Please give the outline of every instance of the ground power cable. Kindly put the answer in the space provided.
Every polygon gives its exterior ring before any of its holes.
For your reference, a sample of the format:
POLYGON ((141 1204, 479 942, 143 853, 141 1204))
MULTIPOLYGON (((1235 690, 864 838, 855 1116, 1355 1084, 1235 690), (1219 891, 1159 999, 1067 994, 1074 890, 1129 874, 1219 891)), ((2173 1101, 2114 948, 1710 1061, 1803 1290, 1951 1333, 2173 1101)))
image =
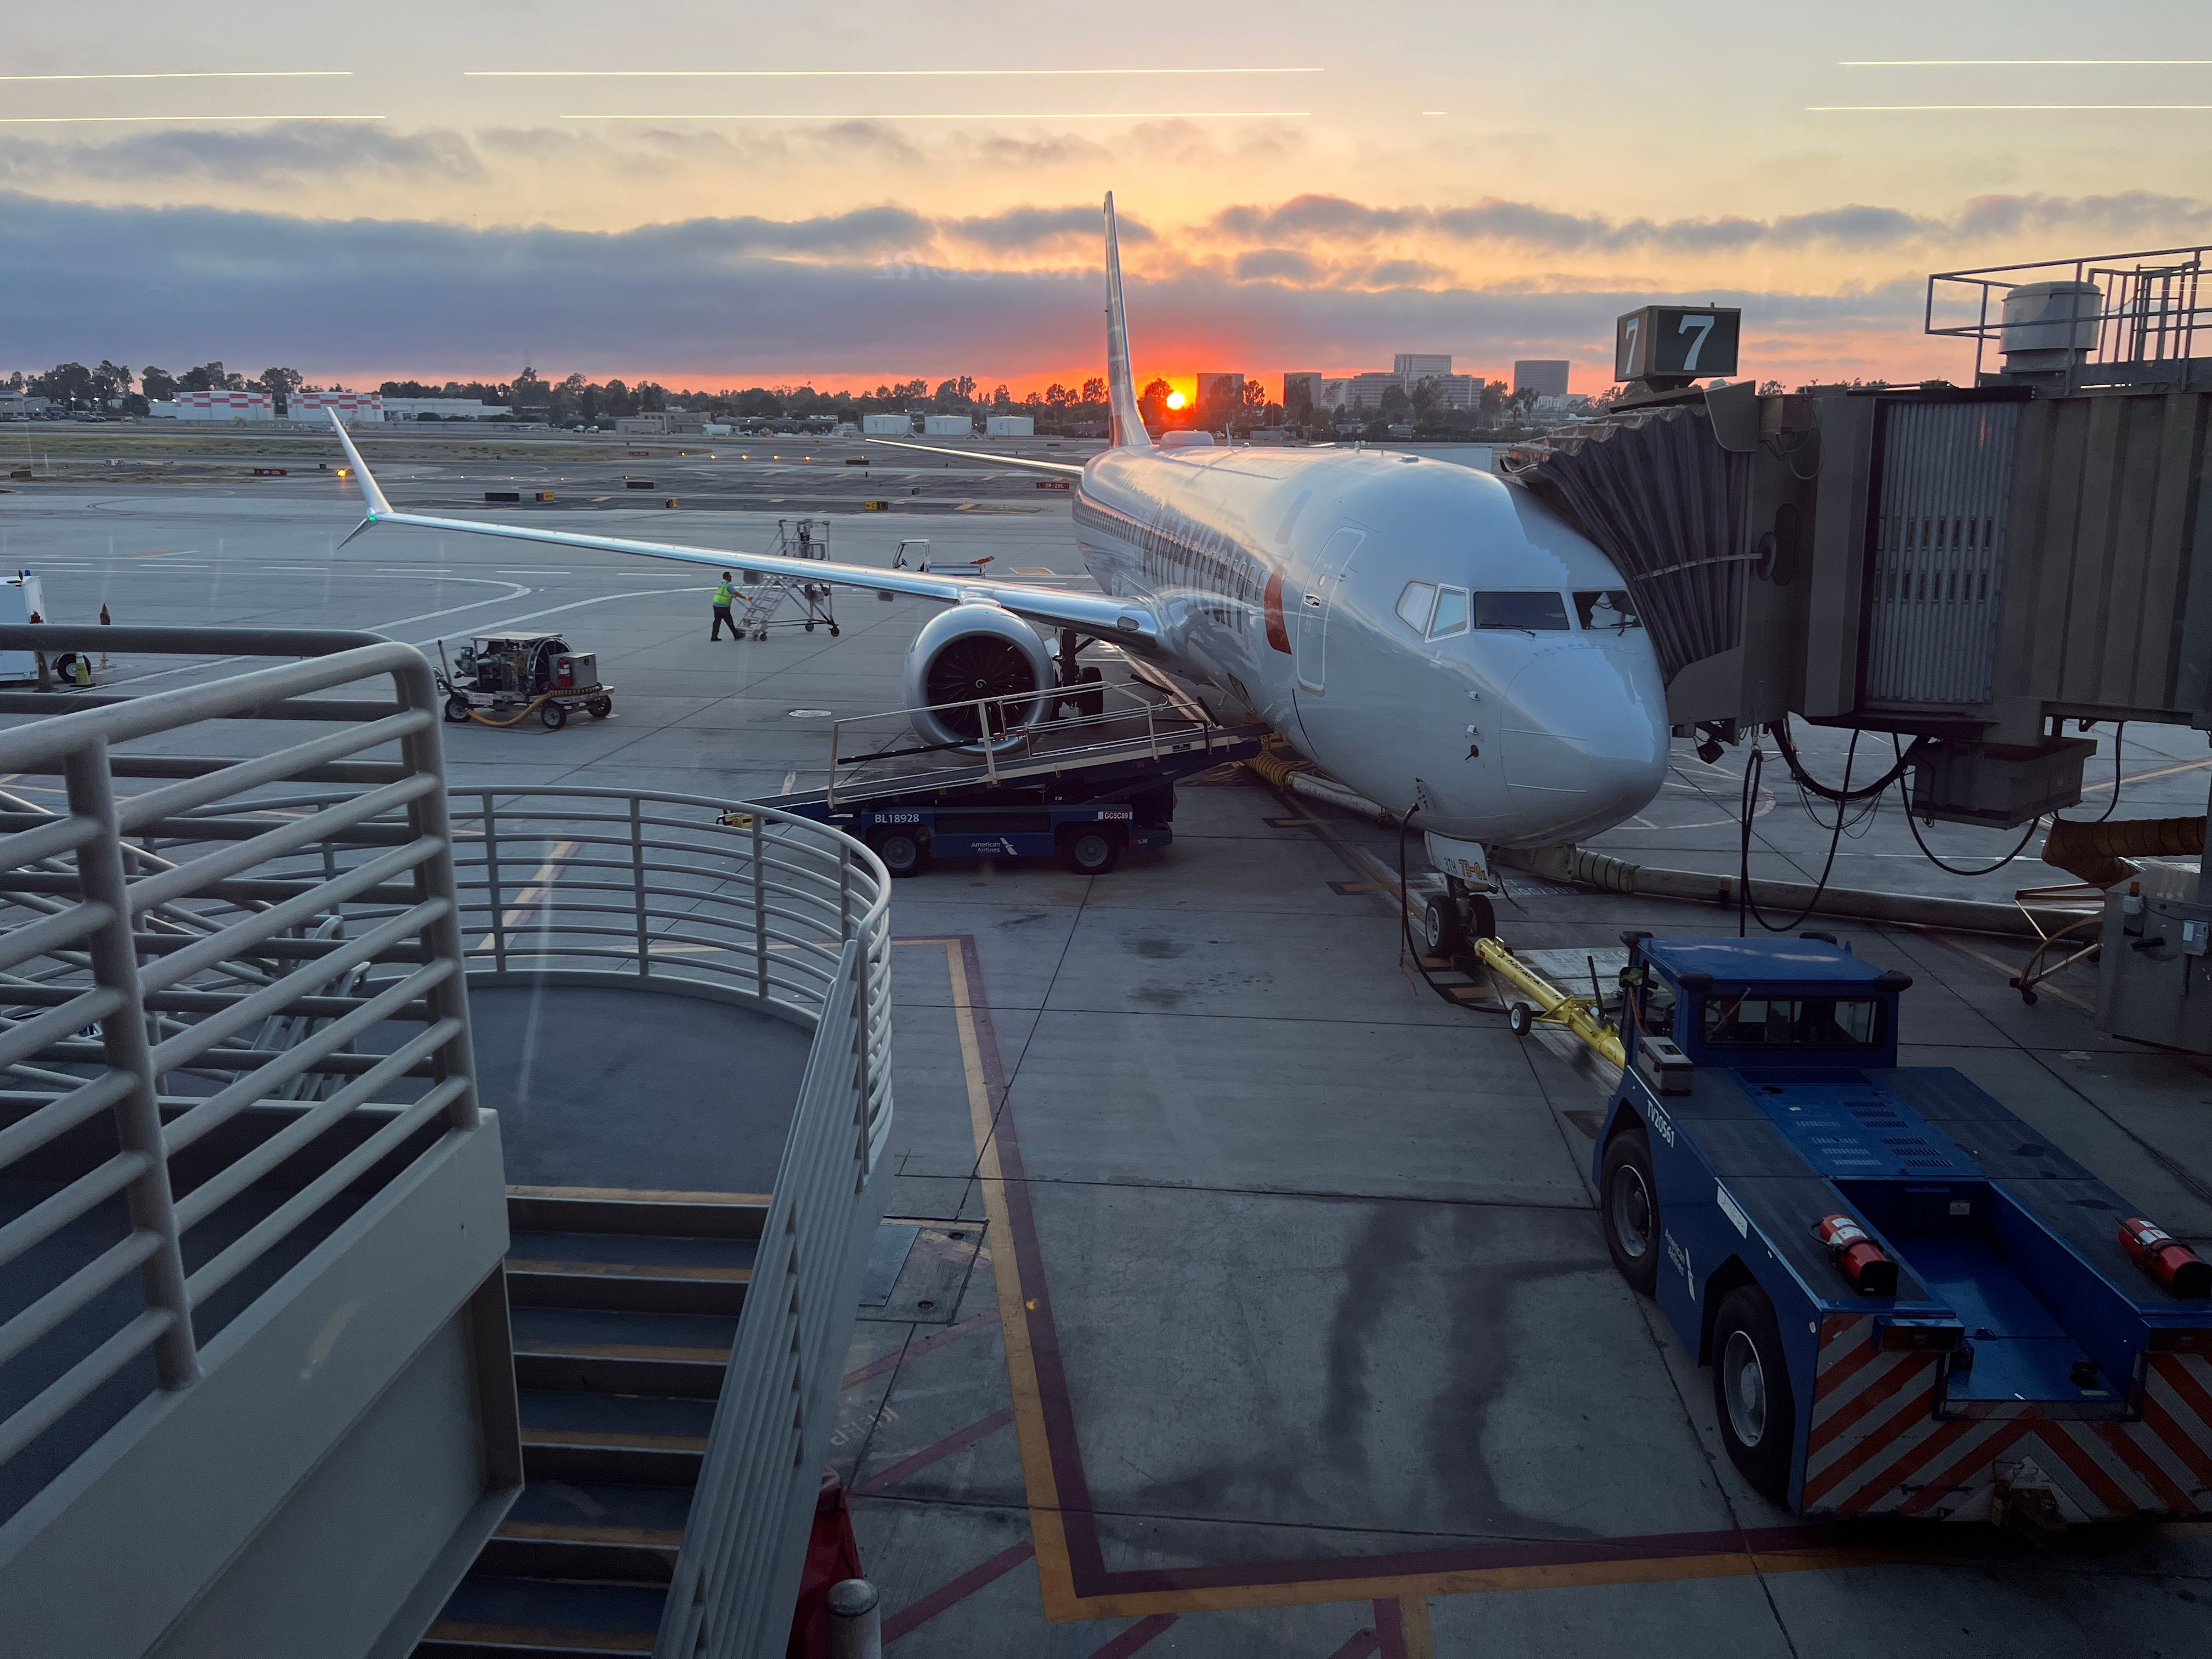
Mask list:
MULTIPOLYGON (((1866 791, 1852 792, 1850 780, 1859 733, 1853 732, 1848 750, 1842 789, 1832 789, 1814 783, 1790 758, 1790 769, 1799 781, 1836 803, 1836 819, 1827 854, 1814 891, 1797 917, 1780 925, 1766 919, 1752 895, 1748 860, 1759 790, 1764 763, 1763 749, 1755 743, 1747 760, 1740 811, 1741 835, 1738 884, 1739 938, 1747 933, 1747 920, 1756 920, 1765 931, 1780 933, 1791 933, 1810 918, 1825 896, 1853 799, 1865 798, 1866 791)), ((1892 775, 1902 779, 1902 763, 1892 775)), ((1778 734, 1778 744, 1787 740, 1778 734)), ((1887 779, 1879 787, 1887 787, 1887 779)))

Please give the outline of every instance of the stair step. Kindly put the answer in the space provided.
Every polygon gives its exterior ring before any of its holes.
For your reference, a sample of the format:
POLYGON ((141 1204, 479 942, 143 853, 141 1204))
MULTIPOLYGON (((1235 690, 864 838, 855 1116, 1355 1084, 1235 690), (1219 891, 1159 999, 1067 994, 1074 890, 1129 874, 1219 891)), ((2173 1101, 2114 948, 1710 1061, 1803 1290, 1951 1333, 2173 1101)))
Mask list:
POLYGON ((656 1547, 674 1547, 680 1544, 691 1503, 690 1493, 661 1487, 639 1487, 553 1481, 527 1483, 498 1529, 501 1535, 613 1540, 656 1547))
POLYGON ((714 1403, 708 1401, 529 1390, 519 1395, 526 1470, 532 1480, 558 1480, 595 1483, 688 1487, 695 1483, 704 1455, 714 1413, 714 1403))
POLYGON ((603 1394, 653 1395, 703 1400, 718 1398, 738 1321, 730 1316, 515 1305, 510 1310, 515 1369, 520 1387, 543 1390, 569 1389, 603 1394))
POLYGON ((462 1581, 416 1651, 416 1659, 449 1659, 449 1656, 483 1655, 619 1656, 651 1653, 665 1596, 657 1587, 583 1583, 472 1575, 462 1581))
POLYGON ((520 1231, 514 1233, 505 1267, 511 1304, 737 1316, 743 1309, 757 1241, 653 1235, 520 1231))
POLYGON ((651 1547, 611 1540, 510 1537, 503 1530, 485 1542, 471 1571, 489 1576, 515 1578, 665 1585, 671 1581, 679 1547, 651 1547))
POLYGON ((766 1194, 511 1185, 507 1189, 508 1222, 514 1231, 673 1236, 701 1238, 758 1239, 770 1198, 766 1194))

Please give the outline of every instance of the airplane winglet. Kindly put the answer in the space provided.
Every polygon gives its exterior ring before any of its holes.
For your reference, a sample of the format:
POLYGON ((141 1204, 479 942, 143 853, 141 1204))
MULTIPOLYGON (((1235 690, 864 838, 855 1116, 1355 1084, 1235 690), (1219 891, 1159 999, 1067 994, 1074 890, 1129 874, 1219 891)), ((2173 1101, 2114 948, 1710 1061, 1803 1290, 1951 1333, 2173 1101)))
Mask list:
POLYGON ((392 508, 362 457, 337 410, 331 407, 325 411, 346 454, 356 481, 360 487, 366 510, 366 519, 346 538, 348 541, 380 520, 392 514, 392 508))
POLYGON ((1107 285, 1107 365, 1111 445, 1146 449, 1152 447, 1139 409, 1130 362, 1113 195, 1109 191, 1103 201, 1104 246, 1107 285))

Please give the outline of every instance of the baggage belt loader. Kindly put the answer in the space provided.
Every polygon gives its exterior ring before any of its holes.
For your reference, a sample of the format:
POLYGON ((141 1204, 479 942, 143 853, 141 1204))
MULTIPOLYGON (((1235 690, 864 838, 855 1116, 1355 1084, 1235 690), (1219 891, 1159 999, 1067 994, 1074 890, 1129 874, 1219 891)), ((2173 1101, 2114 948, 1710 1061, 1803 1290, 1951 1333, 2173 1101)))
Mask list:
POLYGON ((2001 1522, 2038 1534, 2080 1521, 2212 1515, 2212 1268, 2032 1127, 1952 1068, 1897 1066, 1897 1011, 1910 977, 1878 969, 1821 934, 1789 939, 1667 939, 1632 933, 1619 1027, 1627 1058, 1592 1157, 1602 1228, 1612 1259, 1633 1287, 1656 1297, 1679 1338, 1711 1371, 1720 1432, 1734 1464, 1759 1492, 1808 1517, 1904 1516, 2001 1522))

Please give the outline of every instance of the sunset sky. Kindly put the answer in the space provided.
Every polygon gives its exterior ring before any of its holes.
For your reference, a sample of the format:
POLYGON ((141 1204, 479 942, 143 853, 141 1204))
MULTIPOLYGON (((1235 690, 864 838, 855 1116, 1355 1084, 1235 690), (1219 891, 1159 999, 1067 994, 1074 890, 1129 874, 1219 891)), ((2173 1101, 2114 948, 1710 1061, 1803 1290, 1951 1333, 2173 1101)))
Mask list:
POLYGON ((1636 303, 1679 298, 1744 307, 1743 374, 1765 379, 1965 377, 1972 349, 1920 333, 1929 270, 2212 241, 2212 16, 2203 0, 1976 3, 1401 4, 813 6, 511 0, 324 6, 307 0, 93 1, 14 11, 0 70, 0 369, 75 360, 296 366, 315 381, 580 372, 715 386, 809 380, 823 388, 966 373, 1021 390, 1100 373, 1099 197, 1116 191, 1139 374, 1387 368, 1394 350, 1450 351, 1460 368, 1504 377, 1516 356, 1570 357, 1577 391, 1610 384, 1611 318, 1636 303), (1926 60, 2118 58, 2157 64, 2002 65, 1926 60))

